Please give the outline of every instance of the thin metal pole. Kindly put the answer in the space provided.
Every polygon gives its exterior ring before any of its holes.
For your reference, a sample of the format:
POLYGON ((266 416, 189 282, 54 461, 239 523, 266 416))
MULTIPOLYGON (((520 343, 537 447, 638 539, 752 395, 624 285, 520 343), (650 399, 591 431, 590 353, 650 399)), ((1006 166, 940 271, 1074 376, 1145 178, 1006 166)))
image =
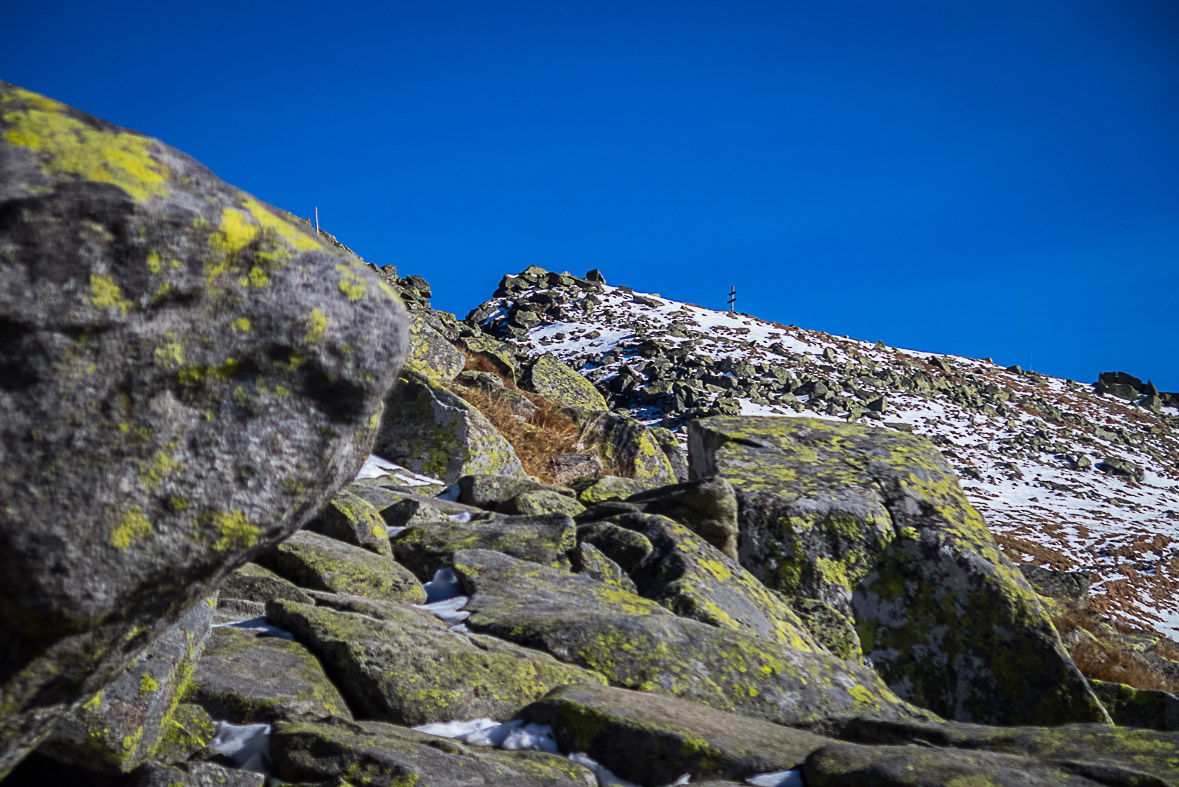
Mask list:
POLYGON ((320 232, 318 216, 318 208, 316 205, 314 210, 315 216, 315 227, 318 234, 320 232))

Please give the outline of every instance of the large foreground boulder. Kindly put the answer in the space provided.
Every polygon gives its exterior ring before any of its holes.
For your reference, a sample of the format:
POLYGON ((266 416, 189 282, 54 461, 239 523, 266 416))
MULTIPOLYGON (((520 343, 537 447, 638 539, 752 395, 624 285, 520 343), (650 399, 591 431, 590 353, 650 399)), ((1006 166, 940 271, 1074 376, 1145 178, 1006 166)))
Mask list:
POLYGON ((1001 556, 981 516, 970 506, 948 465, 927 440, 903 432, 798 418, 751 418, 720 416, 689 424, 689 450, 693 477, 720 475, 731 482, 739 495, 740 561, 768 586, 785 594, 819 599, 854 618, 864 654, 898 695, 948 718, 992 724, 1057 724, 1069 722, 1108 722, 1108 717, 1062 645, 1028 581, 1001 556))
POLYGON ((404 357, 405 320, 394 293, 358 261, 331 249, 306 225, 224 183, 194 160, 156 140, 102 121, 34 93, 0 82, 0 467, 0 548, 6 563, 0 575, 0 777, 45 735, 55 720, 91 697, 237 565, 294 531, 352 476, 371 450, 384 398, 404 357))

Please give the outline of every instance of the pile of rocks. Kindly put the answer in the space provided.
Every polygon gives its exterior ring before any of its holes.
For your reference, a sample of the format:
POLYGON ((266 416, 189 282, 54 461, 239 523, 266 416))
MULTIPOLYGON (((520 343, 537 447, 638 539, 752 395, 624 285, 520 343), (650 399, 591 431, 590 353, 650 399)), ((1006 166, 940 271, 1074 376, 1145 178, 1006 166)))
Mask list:
POLYGON ((1156 412, 1163 407, 1179 407, 1179 392, 1160 392, 1149 379, 1145 384, 1139 379, 1124 372, 1101 372, 1094 390, 1099 394, 1106 394, 1135 403, 1156 412))
POLYGON ((1121 373, 1103 376, 1097 388, 983 360, 908 351, 694 306, 606 284, 600 272, 580 277, 532 267, 503 279, 493 298, 471 312, 466 321, 528 353, 553 355, 589 379, 615 411, 672 430, 682 442, 690 421, 717 415, 803 415, 910 431, 930 438, 961 479, 971 503, 984 513, 1010 558, 1039 565, 1091 570, 1100 577, 1093 604, 1122 623, 1179 637, 1179 624, 1170 613, 1179 602, 1179 587, 1166 579, 1179 569, 1179 535, 1170 523, 1179 517, 1179 413, 1170 397, 1121 373))
POLYGON ((1091 684, 1079 673, 1052 626, 1046 603, 1004 557, 933 443, 902 431, 813 420, 719 415, 690 422, 687 455, 670 433, 609 409, 598 391, 567 366, 511 346, 428 306, 425 280, 366 271, 360 261, 291 218, 225 185, 176 150, 0 82, 0 215, 0 362, 5 420, 0 538, 5 548, 0 770, 12 784, 87 783, 150 787, 220 784, 571 784, 768 783, 946 784, 983 778, 995 783, 1174 784, 1179 745, 1173 695, 1091 684), (463 394, 476 389, 512 399, 554 401, 577 426, 583 449, 556 462, 563 485, 526 475, 512 446, 463 394), (495 372, 466 368, 475 357, 495 372))

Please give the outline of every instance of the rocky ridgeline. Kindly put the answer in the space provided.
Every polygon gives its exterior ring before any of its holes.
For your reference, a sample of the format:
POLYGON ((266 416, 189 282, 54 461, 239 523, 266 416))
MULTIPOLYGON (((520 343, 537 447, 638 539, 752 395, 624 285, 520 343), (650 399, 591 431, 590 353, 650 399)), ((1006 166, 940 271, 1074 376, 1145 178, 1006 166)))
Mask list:
MULTIPOLYGON (((0 776, 6 784, 189 785, 671 785, 724 785, 1179 785, 1179 698, 1083 677, 1051 623, 1056 609, 1089 589, 1074 572, 1018 571, 1003 555, 944 452, 923 436, 876 425, 908 414, 886 386, 893 374, 947 396, 945 379, 999 385, 986 363, 916 357, 825 338, 817 368, 871 369, 879 396, 854 397, 811 369, 803 331, 773 327, 793 401, 821 418, 743 417, 745 378, 757 378, 762 402, 773 402, 766 357, 721 352, 722 326, 739 339, 764 328, 723 314, 698 343, 730 368, 677 379, 664 394, 696 396, 680 416, 641 391, 659 376, 640 363, 633 330, 608 323, 618 297, 658 311, 660 300, 537 268, 506 280, 500 304, 470 322, 430 308, 426 280, 366 267, 335 239, 226 185, 177 150, 0 82, 0 401, 3 411, 0 541, 5 547, 0 643, 0 776), (600 310, 589 380, 564 363, 575 327, 558 310, 600 310), (853 399, 866 402, 866 424, 832 422, 853 399)), ((1024 387, 979 405, 1020 425, 1031 401, 1058 402, 1053 382, 1017 374, 1024 387)), ((691 370, 706 368, 673 348, 659 352, 691 370)), ((1148 488, 1158 472, 1146 464, 1130 482, 1148 488)), ((675 307, 683 326, 702 324, 693 307, 675 307)), ((1132 444, 1162 452, 1168 435, 1132 444)), ((1158 672, 1179 666, 1156 652, 1158 672)))
POLYGON ((504 278, 492 299, 471 312, 468 321, 532 354, 548 354, 579 370, 616 409, 647 423, 677 430, 682 441, 686 422, 713 415, 800 415, 905 430, 930 438, 957 473, 969 499, 984 516, 1006 553, 1016 561, 1061 570, 1089 572, 1092 608, 1123 623, 1175 637, 1179 632, 1179 586, 1174 582, 1179 555, 1179 394, 1162 392, 1125 373, 1103 373, 1095 387, 981 360, 908 351, 760 320, 743 314, 714 311, 606 284, 598 270, 581 277, 534 268, 504 278))

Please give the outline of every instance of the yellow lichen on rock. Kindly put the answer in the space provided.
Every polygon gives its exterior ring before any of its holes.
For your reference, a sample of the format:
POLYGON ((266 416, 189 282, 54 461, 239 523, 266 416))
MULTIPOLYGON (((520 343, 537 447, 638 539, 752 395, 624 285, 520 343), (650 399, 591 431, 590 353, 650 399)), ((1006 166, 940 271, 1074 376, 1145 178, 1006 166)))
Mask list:
POLYGON ((153 529, 151 524, 138 506, 134 506, 125 512, 120 524, 113 531, 109 540, 110 545, 120 549, 127 549, 133 541, 150 535, 153 529))
POLYGON ((63 104, 19 88, 13 88, 2 100, 6 110, 1 117, 7 127, 4 136, 5 142, 44 155, 39 169, 47 176, 66 174, 119 186, 137 201, 145 201, 154 195, 166 196, 169 192, 166 182, 170 176, 169 169, 151 156, 154 140, 133 133, 104 130, 69 116, 69 108, 63 104), (14 103, 23 103, 24 109, 7 108, 14 103))

